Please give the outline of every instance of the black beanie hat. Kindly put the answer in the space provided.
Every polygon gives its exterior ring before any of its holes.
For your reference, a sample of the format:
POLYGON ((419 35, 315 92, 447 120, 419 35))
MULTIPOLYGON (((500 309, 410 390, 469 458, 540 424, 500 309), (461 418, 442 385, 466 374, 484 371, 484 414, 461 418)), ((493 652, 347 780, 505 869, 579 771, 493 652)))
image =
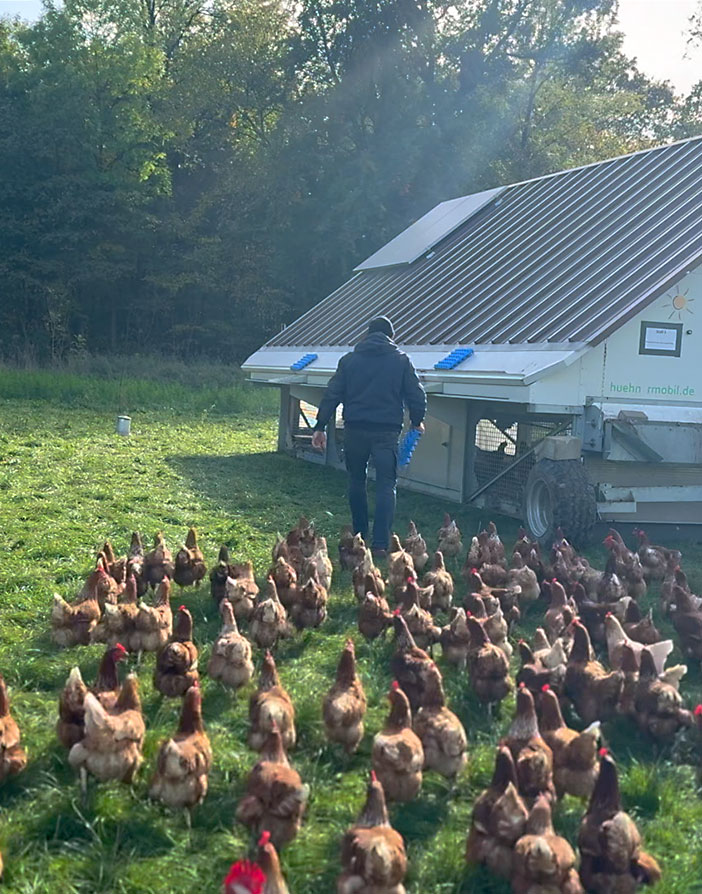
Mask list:
POLYGON ((370 321, 368 328, 369 333, 379 332, 391 338, 394 338, 394 328, 392 323, 386 316, 380 316, 370 321))

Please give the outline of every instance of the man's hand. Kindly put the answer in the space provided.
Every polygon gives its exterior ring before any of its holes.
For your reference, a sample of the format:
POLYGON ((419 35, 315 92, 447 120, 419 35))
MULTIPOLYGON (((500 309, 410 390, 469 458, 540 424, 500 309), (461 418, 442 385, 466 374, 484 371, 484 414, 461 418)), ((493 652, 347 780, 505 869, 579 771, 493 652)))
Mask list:
POLYGON ((426 433, 425 432, 425 426, 423 422, 421 422, 417 425, 412 427, 413 429, 417 430, 422 434, 426 433))
POLYGON ((327 437, 325 432, 321 431, 314 431, 312 439, 312 447, 317 450, 322 451, 326 450, 327 437))

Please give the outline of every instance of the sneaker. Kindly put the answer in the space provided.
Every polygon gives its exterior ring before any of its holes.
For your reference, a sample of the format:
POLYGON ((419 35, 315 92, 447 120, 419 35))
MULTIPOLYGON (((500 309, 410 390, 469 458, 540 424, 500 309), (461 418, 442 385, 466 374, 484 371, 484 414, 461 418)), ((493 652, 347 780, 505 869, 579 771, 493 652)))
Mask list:
POLYGON ((372 555, 374 559, 378 559, 383 560, 387 558, 387 550, 383 548, 379 548, 373 547, 372 550, 372 555))

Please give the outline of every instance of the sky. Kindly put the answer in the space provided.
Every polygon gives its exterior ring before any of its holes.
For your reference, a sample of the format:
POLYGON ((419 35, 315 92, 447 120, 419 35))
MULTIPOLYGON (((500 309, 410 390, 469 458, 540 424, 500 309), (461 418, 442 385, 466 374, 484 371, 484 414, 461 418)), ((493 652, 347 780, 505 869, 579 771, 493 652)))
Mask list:
POLYGON ((619 9, 620 30, 625 34, 624 49, 627 54, 637 58, 639 67, 646 74, 661 80, 670 80, 679 92, 689 92, 690 88, 702 78, 702 46, 688 48, 685 35, 690 17, 698 6, 698 0, 620 0, 619 9))
MULTIPOLYGON (((702 46, 691 49, 687 46, 685 34, 688 28, 688 20, 698 5, 698 0, 620 0, 619 5, 620 28, 625 34, 624 48, 626 53, 637 58, 640 69, 648 75, 663 80, 669 80, 679 92, 688 92, 692 85, 702 78, 702 46)), ((41 0, 0 0, 0 14, 19 15, 30 20, 38 17, 41 10, 41 0)))

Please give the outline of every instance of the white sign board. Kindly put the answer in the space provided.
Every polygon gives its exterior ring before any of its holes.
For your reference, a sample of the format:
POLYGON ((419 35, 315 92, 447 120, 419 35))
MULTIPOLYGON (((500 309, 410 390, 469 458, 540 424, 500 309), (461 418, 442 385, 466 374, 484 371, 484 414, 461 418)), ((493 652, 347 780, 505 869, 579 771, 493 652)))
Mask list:
POLYGON ((681 352, 682 324, 670 324, 642 321, 641 326, 639 348, 639 354, 680 357, 681 352))
POLYGON ((644 347, 649 350, 663 350, 673 352, 676 350, 677 336, 677 330, 669 328, 658 328, 648 327, 645 331, 644 347))

